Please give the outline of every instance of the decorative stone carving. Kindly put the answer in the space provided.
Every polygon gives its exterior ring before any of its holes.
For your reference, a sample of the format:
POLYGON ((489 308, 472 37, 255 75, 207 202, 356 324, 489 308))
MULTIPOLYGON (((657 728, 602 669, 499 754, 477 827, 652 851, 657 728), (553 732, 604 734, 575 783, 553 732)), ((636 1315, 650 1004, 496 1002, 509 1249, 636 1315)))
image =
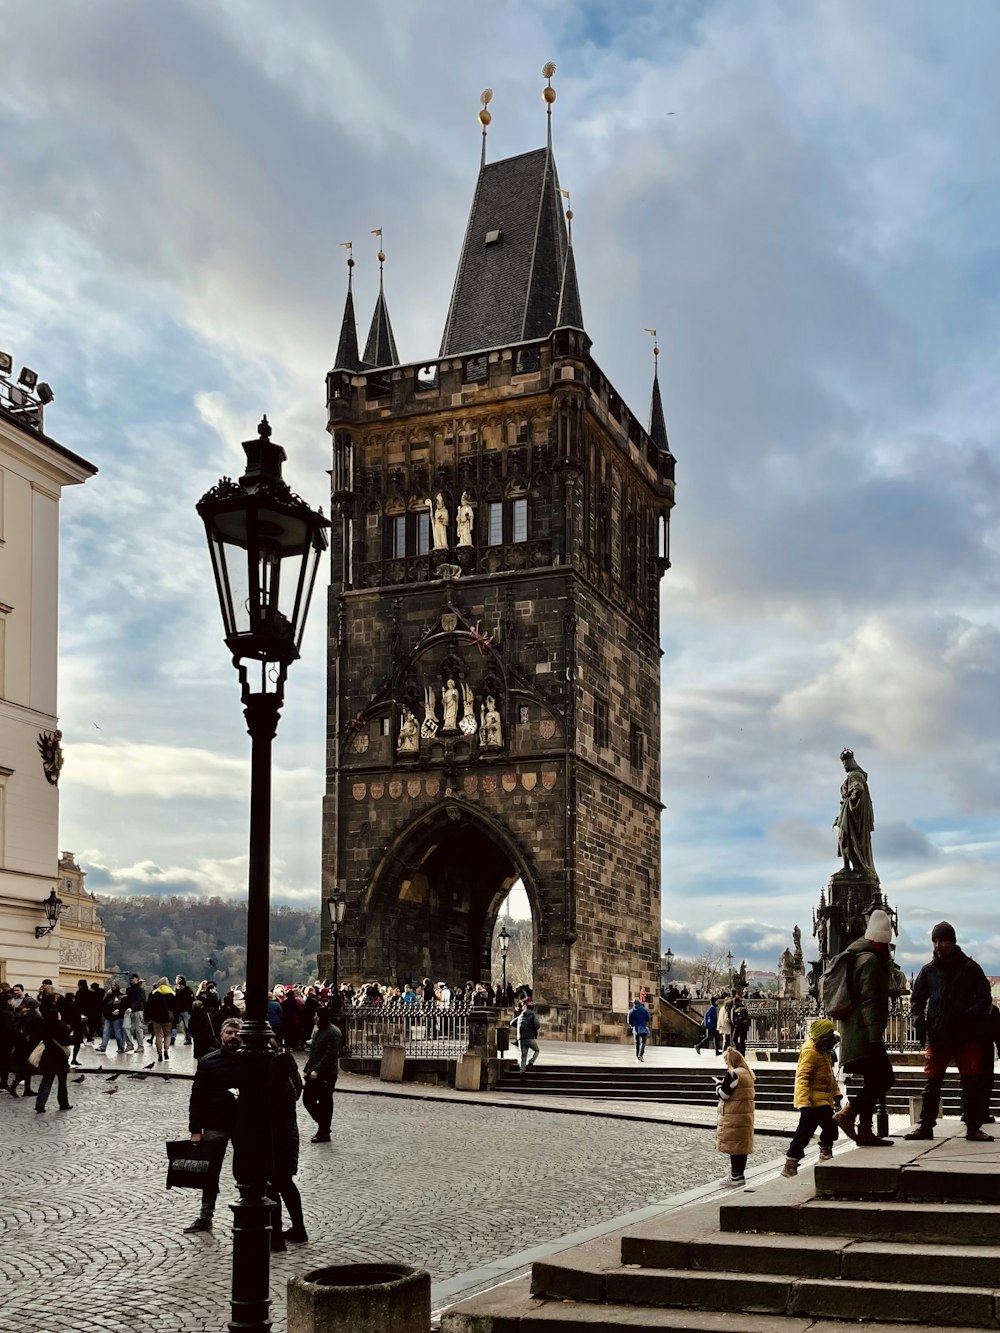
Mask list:
POLYGON ((360 802, 364 800, 367 794, 367 784, 363 782, 352 784, 352 794, 355 801, 360 802))
POLYGON ((415 716, 408 707, 404 707, 402 716, 397 744, 397 752, 401 754, 419 753, 419 725, 415 716))
POLYGON ((433 502, 428 499, 428 506, 431 512, 431 522, 433 545, 435 550, 448 550, 448 534, 449 516, 442 492, 438 491, 433 502))
POLYGON ((478 779, 476 775, 465 775, 463 779, 463 788, 467 795, 474 795, 478 787, 478 779))
POLYGON ((391 779, 388 785, 388 792, 391 799, 397 799, 402 795, 403 787, 402 781, 398 779, 391 779))
POLYGON ((838 831, 837 854, 842 857, 844 871, 852 870, 875 882, 879 882, 873 859, 871 836, 874 826, 873 808, 868 788, 867 773, 857 764, 852 750, 844 749, 839 756, 847 774, 841 786, 841 806, 833 825, 838 831))
POLYGON ((463 713, 459 725, 461 732, 468 737, 476 734, 477 727, 473 692, 467 682, 463 681, 462 689, 463 695, 463 713))
POLYGON ((415 779, 407 779, 406 789, 407 795, 411 798, 415 798, 420 795, 421 787, 421 782, 419 778, 415 779))
POLYGON ((352 750, 356 753, 362 754, 368 752, 370 740, 367 730, 355 734, 352 740, 351 745, 352 750))
POLYGON ((421 736, 426 739, 432 739, 437 734, 438 726, 436 707, 436 695, 432 685, 426 685, 424 693, 424 719, 421 728, 421 736))
POLYGON ((456 516, 457 546, 462 547, 471 547, 473 543, 472 537, 474 518, 474 513, 468 492, 463 490, 460 504, 456 516))
POLYGON ((458 716, 459 692, 454 678, 449 675, 442 693, 443 721, 442 730, 446 733, 458 731, 458 716))
POLYGON ((502 748, 502 729, 500 716, 493 695, 488 695, 482 710, 480 729, 480 743, 483 749, 489 750, 502 748))
POLYGON ((521 779, 524 790, 529 792, 533 790, 537 783, 537 774, 533 772, 522 774, 521 779))
POLYGON ((554 719, 546 718, 539 721, 539 735, 542 740, 550 740, 555 736, 556 726, 554 719))
POLYGON ((448 611, 443 614, 440 622, 442 630, 449 634, 454 632, 458 624, 458 617, 456 613, 452 611, 448 611))
POLYGON ((803 970, 804 966, 804 961, 802 947, 802 940, 800 927, 796 924, 793 929, 794 957, 795 966, 797 971, 803 970))
POLYGON ((373 782, 370 787, 370 794, 372 799, 376 801, 381 799, 384 793, 385 785, 383 781, 373 782))

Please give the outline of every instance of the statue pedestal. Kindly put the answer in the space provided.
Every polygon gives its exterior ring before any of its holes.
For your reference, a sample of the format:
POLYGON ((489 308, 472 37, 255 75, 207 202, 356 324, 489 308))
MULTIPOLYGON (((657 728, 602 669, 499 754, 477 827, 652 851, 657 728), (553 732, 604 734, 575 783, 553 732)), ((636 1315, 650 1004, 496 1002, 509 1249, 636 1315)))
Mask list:
POLYGON ((785 999, 804 1000, 808 998, 808 983, 804 974, 798 974, 791 977, 782 977, 779 986, 779 997, 785 999))
POLYGON ((882 890, 878 879, 857 872, 841 870, 833 874, 828 882, 826 914, 827 936, 824 954, 827 959, 847 948, 850 943, 864 935, 870 911, 883 906, 882 890))

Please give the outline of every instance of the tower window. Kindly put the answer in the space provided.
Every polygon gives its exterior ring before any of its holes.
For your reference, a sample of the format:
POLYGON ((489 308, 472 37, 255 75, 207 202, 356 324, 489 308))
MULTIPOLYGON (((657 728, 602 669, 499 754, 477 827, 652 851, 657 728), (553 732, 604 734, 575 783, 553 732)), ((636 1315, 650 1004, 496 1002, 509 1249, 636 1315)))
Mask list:
POLYGON ((522 419, 518 421, 516 431, 516 443, 521 444, 530 442, 530 428, 528 419, 522 419))
POLYGON ((645 741, 643 729, 633 722, 630 726, 630 762, 632 767, 641 769, 645 760, 645 741))
POLYGON ((513 501, 513 542, 527 542, 527 498, 518 498, 513 501))
POLYGON ((526 705, 519 705, 518 710, 518 725, 527 725, 529 722, 529 707, 526 705))
POLYGON ((503 543, 503 503, 498 501, 488 503, 488 545, 499 545, 503 543))
POLYGON ((430 517, 429 512, 417 512, 416 519, 417 555, 427 555, 430 550, 430 517))
POLYGON ((391 736, 391 718, 387 716, 383 716, 380 720, 379 724, 381 736, 391 736))
POLYGON ((594 744, 596 749, 606 748, 609 744, 609 708, 607 700, 595 694, 594 699, 594 744))
POLYGON ((391 518, 392 528, 392 558, 399 559, 405 557, 406 553, 406 515, 399 515, 391 518))

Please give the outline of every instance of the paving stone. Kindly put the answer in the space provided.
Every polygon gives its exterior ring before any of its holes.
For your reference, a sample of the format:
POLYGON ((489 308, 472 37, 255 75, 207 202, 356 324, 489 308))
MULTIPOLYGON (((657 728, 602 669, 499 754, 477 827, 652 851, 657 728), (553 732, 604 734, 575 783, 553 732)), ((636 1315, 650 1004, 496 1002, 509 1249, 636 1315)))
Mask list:
MULTIPOLYGON (((723 1169, 711 1135, 694 1128, 461 1103, 457 1101, 373 1096, 360 1093, 336 1098, 333 1144, 309 1145, 312 1123, 300 1109, 301 1159, 299 1177, 312 1242, 272 1257, 271 1282, 275 1333, 283 1331, 287 1277, 329 1263, 388 1259, 426 1267, 439 1282, 719 1179, 723 1169)), ((197 1192, 165 1189, 165 1140, 185 1137, 190 1083, 177 1076, 191 1071, 190 1049, 177 1048, 170 1081, 125 1077, 145 1057, 121 1057, 111 1069, 123 1069, 115 1096, 104 1096, 105 1078, 94 1074, 71 1088, 74 1111, 35 1116, 31 1099, 0 1098, 0 1160, 3 1172, 3 1205, 0 1214, 0 1328, 33 1333, 218 1333, 228 1319, 232 1256, 230 1203, 236 1197, 228 1156, 214 1233, 186 1236, 182 1230, 197 1212, 197 1192)), ((781 1156, 781 1143, 760 1141, 754 1163, 781 1156)))

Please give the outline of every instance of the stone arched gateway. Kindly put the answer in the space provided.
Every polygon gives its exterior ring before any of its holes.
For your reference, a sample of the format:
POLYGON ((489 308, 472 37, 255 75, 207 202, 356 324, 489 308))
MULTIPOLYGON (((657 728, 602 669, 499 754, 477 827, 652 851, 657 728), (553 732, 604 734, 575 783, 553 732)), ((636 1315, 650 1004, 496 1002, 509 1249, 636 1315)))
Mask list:
POLYGON ((530 860, 502 825, 466 802, 448 798, 402 827, 377 864, 362 903, 357 933, 364 936, 363 959, 371 975, 401 984, 427 976, 455 983, 490 978, 490 948, 497 915, 513 883, 522 881, 531 906, 535 942, 539 935, 538 897, 530 860))

